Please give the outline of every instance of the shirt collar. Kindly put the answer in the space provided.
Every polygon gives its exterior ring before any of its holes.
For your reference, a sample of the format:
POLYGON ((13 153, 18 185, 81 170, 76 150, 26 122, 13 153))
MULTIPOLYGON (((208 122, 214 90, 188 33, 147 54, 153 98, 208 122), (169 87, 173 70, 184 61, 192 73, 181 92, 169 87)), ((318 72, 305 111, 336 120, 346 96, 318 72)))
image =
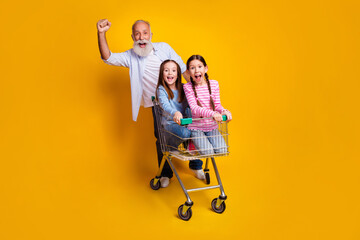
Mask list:
POLYGON ((158 49, 155 45, 157 44, 152 43, 153 48, 154 52, 158 51, 158 49))

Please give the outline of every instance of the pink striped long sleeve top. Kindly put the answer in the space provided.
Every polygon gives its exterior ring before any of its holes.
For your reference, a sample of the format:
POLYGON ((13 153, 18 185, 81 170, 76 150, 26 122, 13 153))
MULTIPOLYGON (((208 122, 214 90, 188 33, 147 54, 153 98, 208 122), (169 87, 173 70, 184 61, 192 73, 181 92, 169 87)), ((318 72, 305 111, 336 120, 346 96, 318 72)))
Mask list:
MULTIPOLYGON (((184 91, 192 113, 192 118, 197 118, 206 117, 204 118, 212 117, 215 112, 221 113, 224 109, 221 104, 220 99, 219 83, 215 80, 209 80, 212 94, 211 95, 213 99, 215 106, 215 111, 212 110, 210 102, 210 94, 207 85, 201 86, 194 86, 197 94, 197 98, 196 99, 193 89, 191 81, 183 86, 184 91), (197 99, 201 104, 201 108, 197 103, 197 99)), ((195 121, 187 127, 191 130, 195 130, 210 131, 216 129, 218 126, 216 122, 212 119, 204 119, 199 121, 195 121)))

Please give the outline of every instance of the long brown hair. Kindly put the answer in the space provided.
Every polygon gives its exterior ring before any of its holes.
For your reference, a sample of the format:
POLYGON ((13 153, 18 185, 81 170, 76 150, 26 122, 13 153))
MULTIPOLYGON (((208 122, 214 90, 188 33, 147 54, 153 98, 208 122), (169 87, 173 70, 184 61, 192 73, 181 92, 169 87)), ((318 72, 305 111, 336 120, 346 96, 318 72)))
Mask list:
MULTIPOLYGON (((187 61, 187 68, 189 71, 189 66, 191 61, 196 60, 198 60, 202 62, 205 68, 207 65, 205 59, 200 55, 192 55, 187 61)), ((207 73, 205 73, 205 77, 207 84, 210 97, 210 104, 212 108, 213 111, 215 111, 215 105, 212 97, 212 93, 210 84, 209 77, 207 73)), ((196 97, 198 106, 202 107, 202 106, 199 100, 198 100, 196 91, 195 86, 195 82, 191 76, 190 77, 190 81, 191 79, 192 86, 195 96, 196 97)))
POLYGON ((165 80, 164 79, 164 74, 163 74, 165 66, 166 63, 171 62, 175 63, 177 67, 177 78, 175 83, 176 89, 177 89, 179 94, 178 99, 178 103, 183 102, 185 96, 182 83, 181 82, 181 77, 182 77, 181 73, 181 69, 177 62, 173 60, 168 59, 163 62, 162 63, 160 66, 158 82, 156 89, 156 99, 158 99, 158 91, 157 91, 160 85, 164 87, 168 95, 169 100, 173 99, 174 97, 174 95, 172 91, 165 80))

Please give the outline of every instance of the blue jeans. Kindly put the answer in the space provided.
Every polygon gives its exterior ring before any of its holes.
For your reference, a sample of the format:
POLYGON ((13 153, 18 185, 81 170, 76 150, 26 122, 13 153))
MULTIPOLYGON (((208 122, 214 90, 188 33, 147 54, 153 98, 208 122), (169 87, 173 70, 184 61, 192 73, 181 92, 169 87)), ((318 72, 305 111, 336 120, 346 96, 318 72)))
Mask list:
POLYGON ((176 148, 182 143, 184 142, 183 138, 190 138, 191 134, 191 131, 185 127, 179 125, 175 123, 166 124, 166 122, 164 125, 164 129, 169 132, 173 133, 174 135, 165 132, 165 136, 166 142, 167 144, 176 148))
POLYGON ((214 130, 207 132, 206 132, 199 130, 192 130, 191 132, 191 136, 194 144, 196 148, 200 153, 202 155, 212 155, 215 153, 226 153, 227 151, 227 146, 224 139, 218 130, 219 129, 214 129, 214 130))
MULTIPOLYGON (((163 156, 163 152, 162 154, 161 148, 158 129, 154 107, 152 107, 153 118, 154 122, 154 134, 156 138, 156 144, 158 160, 158 165, 160 166, 163 156)), ((191 131, 186 128, 187 127, 176 125, 178 124, 168 124, 171 125, 175 125, 168 128, 174 130, 173 134, 174 133, 182 138, 186 138, 190 137, 191 131), (185 135, 180 135, 183 134, 185 135)), ((173 177, 173 173, 167 161, 166 161, 163 168, 161 175, 161 176, 171 178, 173 177)), ((189 165, 190 169, 192 169, 197 170, 202 169, 202 164, 204 163, 200 160, 191 160, 190 162, 189 160, 189 165)), ((184 141, 179 140, 179 138, 166 137, 167 141, 169 141, 169 145, 176 147, 184 141)))

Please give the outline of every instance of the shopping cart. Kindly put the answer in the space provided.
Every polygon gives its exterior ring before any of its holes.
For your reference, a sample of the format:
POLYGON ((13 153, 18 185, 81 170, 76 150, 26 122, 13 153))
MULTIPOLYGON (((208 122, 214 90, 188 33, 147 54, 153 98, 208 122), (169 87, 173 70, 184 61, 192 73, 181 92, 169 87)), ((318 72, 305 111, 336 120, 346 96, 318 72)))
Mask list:
POLYGON ((223 116, 223 122, 217 124, 212 118, 201 118, 197 119, 193 118, 185 118, 181 120, 181 125, 197 124, 203 126, 216 127, 215 134, 208 136, 193 137, 187 138, 182 138, 167 130, 164 124, 167 119, 171 119, 168 113, 163 110, 155 99, 153 99, 154 107, 159 135, 159 139, 163 156, 159 169, 155 178, 151 179, 150 185, 153 190, 158 190, 160 187, 160 183, 161 173, 165 163, 167 161, 179 182, 184 193, 187 199, 187 201, 178 208, 178 215, 183 220, 189 220, 192 216, 192 210, 193 202, 188 194, 191 192, 219 188, 220 190, 220 194, 218 198, 214 198, 211 203, 212 209, 217 213, 224 213, 226 206, 224 201, 228 198, 225 194, 218 170, 215 161, 215 157, 226 156, 229 154, 228 139, 228 129, 226 120, 226 116, 223 116), (216 185, 190 189, 186 189, 177 172, 171 159, 174 158, 184 161, 199 159, 206 159, 204 171, 205 175, 205 183, 210 185, 209 160, 211 160, 216 176, 218 184, 216 185), (210 141, 215 143, 216 148, 212 147, 207 147, 206 144, 201 144, 210 141), (197 149, 191 148, 192 144, 191 141, 197 141, 197 145, 202 147, 197 149))

